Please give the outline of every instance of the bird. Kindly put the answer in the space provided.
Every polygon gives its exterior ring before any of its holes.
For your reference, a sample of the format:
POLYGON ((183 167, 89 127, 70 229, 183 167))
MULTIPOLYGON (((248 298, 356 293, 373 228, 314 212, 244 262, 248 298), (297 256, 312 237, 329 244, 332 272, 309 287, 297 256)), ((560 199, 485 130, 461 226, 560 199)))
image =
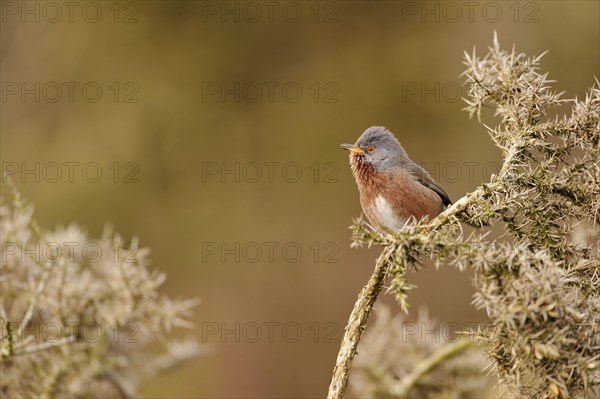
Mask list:
POLYGON ((448 207, 452 203, 447 193, 441 185, 434 180, 426 170, 411 160, 397 138, 386 128, 382 126, 372 126, 365 130, 354 144, 341 144, 340 147, 350 151, 350 166, 359 191, 361 208, 373 226, 386 228, 393 231, 399 231, 412 216, 418 220, 426 216, 432 219, 448 207))

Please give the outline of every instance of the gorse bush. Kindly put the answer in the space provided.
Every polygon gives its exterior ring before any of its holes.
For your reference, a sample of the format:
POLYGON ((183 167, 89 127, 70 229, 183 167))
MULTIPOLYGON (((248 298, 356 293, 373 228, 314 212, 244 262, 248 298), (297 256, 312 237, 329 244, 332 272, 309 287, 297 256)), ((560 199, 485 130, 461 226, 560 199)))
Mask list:
POLYGON ((370 328, 359 347, 360 356, 356 358, 355 370, 350 381, 350 386, 354 395, 359 398, 390 397, 429 399, 427 398, 453 398, 474 399, 493 398, 496 381, 484 372, 486 361, 483 351, 476 347, 476 341, 472 338, 451 337, 450 332, 445 326, 421 313, 417 322, 407 323, 401 313, 392 317, 389 307, 383 306, 375 310, 376 315, 375 322, 370 328))
POLYGON ((32 217, 33 207, 25 203, 15 190, 12 204, 0 203, 0 232, 2 256, 0 267, 0 318, 2 329, 0 352, 0 396, 9 398, 58 397, 136 397, 136 387, 143 380, 198 354, 199 347, 192 341, 167 341, 166 334, 175 326, 189 327, 187 318, 194 301, 174 301, 156 291, 166 276, 147 267, 148 248, 139 248, 137 240, 128 243, 108 228, 100 239, 92 240, 75 225, 53 231, 41 229, 32 217))
MULTIPOLYGON (((338 397, 345 377, 338 370, 348 371, 369 312, 386 277, 391 277, 391 288, 403 309, 407 307, 406 294, 411 287, 406 280, 406 270, 418 268, 422 260, 430 258, 438 265, 447 263, 474 270, 476 293, 473 304, 487 312, 491 323, 478 331, 478 337, 485 345, 492 369, 500 377, 501 386, 510 397, 549 398, 600 398, 600 267, 598 237, 600 218, 600 91, 597 83, 584 98, 567 100, 551 90, 547 75, 539 72, 540 57, 530 58, 523 54, 502 50, 496 38, 487 55, 465 54, 466 82, 469 88, 466 111, 481 118, 482 109, 493 108, 500 123, 495 127, 486 129, 503 154, 503 164, 498 174, 457 202, 433 220, 414 221, 396 233, 388 234, 373 230, 360 221, 352 227, 355 246, 379 244, 384 248, 373 276, 357 302, 346 333, 330 389, 330 397, 338 397), (547 118, 549 110, 570 103, 573 109, 564 117, 547 118), (502 230, 501 239, 491 239, 491 229, 502 230), (475 227, 475 231, 467 236, 463 231, 464 224, 475 227)), ((429 397, 422 392, 410 392, 409 396, 429 397)), ((392 368, 386 378, 397 381, 392 368)), ((363 345, 361 353, 371 350, 363 345)))

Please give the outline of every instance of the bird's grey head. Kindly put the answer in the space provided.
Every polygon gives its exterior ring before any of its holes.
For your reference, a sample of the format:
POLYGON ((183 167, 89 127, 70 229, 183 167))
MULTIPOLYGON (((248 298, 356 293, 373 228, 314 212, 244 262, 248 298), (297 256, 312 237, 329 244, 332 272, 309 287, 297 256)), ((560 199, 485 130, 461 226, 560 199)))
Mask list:
POLYGON ((364 161, 372 165, 376 171, 380 171, 387 170, 398 167, 410 161, 406 153, 400 143, 392 133, 384 127, 380 126, 373 126, 364 131, 352 148, 346 147, 352 151, 352 156, 364 157, 364 161))

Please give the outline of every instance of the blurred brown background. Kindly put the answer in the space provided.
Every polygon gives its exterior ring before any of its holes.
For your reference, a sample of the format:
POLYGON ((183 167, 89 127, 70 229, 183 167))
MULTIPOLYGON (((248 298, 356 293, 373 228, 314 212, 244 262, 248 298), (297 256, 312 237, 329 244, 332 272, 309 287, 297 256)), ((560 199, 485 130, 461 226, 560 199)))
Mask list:
MULTIPOLYGON (((494 173, 501 158, 482 126, 461 110, 462 55, 475 46, 483 54, 497 30, 502 46, 535 55, 550 49, 541 64, 567 96, 582 96, 600 73, 600 3, 593 1, 495 2, 218 2, 172 1, 78 3, 70 15, 67 4, 33 2, 2 2, 1 63, 2 98, 0 155, 4 169, 18 167, 13 177, 22 193, 35 204, 37 218, 44 227, 75 221, 96 236, 108 220, 125 236, 140 235, 142 244, 151 248, 153 265, 169 275, 163 291, 176 298, 199 297, 203 302, 195 309, 196 330, 187 334, 212 347, 212 353, 148 384, 142 391, 147 397, 324 397, 344 327, 356 297, 372 270, 377 249, 350 250, 348 225, 360 212, 358 194, 347 163, 347 154, 337 149, 339 143, 352 142, 370 125, 385 125, 396 134, 413 159, 427 168, 455 200, 494 173), (68 174, 68 162, 75 162, 73 179, 68 174), (22 176, 22 168, 35 169, 39 171, 22 176), (63 174, 55 179, 55 162, 63 174)), ((447 323, 485 322, 485 314, 472 308, 470 276, 450 267, 438 270, 428 266, 410 278, 417 286, 410 298, 413 319, 420 307, 428 307, 430 316, 447 323)), ((393 304, 391 294, 382 299, 393 304)))

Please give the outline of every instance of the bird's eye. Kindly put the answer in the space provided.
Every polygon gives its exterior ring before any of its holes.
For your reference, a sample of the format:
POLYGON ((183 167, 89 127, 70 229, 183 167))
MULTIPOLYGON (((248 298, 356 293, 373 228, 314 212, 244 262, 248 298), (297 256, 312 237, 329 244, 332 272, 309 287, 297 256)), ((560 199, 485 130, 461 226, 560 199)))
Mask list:
POLYGON ((366 148, 367 153, 373 153, 375 149, 375 147, 371 145, 368 145, 366 148))

